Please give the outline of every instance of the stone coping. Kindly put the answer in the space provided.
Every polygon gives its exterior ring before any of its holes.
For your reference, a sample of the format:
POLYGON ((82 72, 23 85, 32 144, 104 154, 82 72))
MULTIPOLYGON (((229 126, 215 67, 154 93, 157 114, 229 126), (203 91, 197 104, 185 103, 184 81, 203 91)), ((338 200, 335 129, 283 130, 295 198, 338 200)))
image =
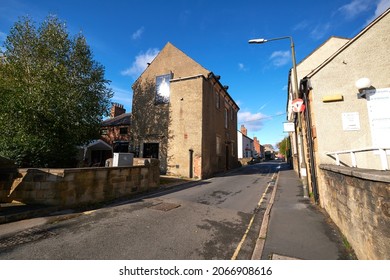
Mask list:
POLYGON ((390 172, 388 169, 387 171, 372 169, 366 169, 350 167, 334 165, 330 164, 320 164, 319 167, 320 169, 334 172, 367 180, 389 183, 390 183, 390 172))

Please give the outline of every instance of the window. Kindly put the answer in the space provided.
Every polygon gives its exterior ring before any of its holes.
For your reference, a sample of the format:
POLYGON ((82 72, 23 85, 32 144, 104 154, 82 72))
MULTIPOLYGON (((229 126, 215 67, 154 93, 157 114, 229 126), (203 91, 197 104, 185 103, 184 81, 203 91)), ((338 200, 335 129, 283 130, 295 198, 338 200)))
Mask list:
POLYGON ((220 96, 218 92, 216 90, 215 92, 215 96, 216 108, 219 109, 220 107, 220 96))
POLYGON ((228 110, 225 106, 224 115, 225 125, 225 129, 229 128, 228 127, 228 110))
POLYGON ((234 118, 234 110, 232 106, 230 109, 230 118, 233 122, 234 118))
POLYGON ((165 104, 169 103, 170 93, 170 80, 172 75, 170 74, 164 74, 166 75, 157 76, 156 79, 156 96, 155 100, 156 104, 165 104))
POLYGON ((126 127, 121 127, 120 130, 120 135, 126 135, 128 132, 128 128, 126 127))
POLYGON ((221 138, 220 136, 216 136, 216 153, 217 155, 221 155, 221 138))
POLYGON ((106 129, 102 129, 101 131, 101 135, 107 135, 108 134, 108 130, 106 129))

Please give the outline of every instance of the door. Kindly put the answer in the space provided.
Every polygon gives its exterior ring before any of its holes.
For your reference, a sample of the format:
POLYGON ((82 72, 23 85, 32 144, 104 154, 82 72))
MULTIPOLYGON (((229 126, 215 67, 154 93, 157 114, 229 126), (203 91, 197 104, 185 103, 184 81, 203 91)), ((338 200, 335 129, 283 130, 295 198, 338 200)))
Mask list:
POLYGON ((230 146, 226 145, 226 150, 225 154, 226 162, 225 167, 227 171, 229 168, 229 147, 230 146))

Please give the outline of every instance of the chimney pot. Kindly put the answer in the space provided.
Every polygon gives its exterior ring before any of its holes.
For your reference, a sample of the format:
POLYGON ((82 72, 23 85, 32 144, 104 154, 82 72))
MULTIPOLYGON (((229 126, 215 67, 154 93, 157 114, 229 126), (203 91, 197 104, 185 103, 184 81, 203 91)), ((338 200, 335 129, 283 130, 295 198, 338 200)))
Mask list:
POLYGON ((241 133, 246 136, 247 136, 247 130, 244 125, 241 125, 241 133))
POLYGON ((110 118, 113 118, 120 115, 125 113, 126 111, 126 109, 124 109, 124 105, 122 104, 116 103, 112 103, 111 111, 110 114, 110 118))

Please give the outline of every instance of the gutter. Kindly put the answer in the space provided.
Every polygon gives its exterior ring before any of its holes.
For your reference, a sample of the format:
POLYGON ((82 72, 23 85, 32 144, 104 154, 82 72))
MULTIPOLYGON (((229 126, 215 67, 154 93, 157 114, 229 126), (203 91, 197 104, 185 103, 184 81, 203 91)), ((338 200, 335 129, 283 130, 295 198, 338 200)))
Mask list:
POLYGON ((203 74, 198 74, 196 75, 184 77, 180 77, 175 79, 171 79, 170 82, 175 82, 185 80, 193 79, 201 77, 206 78, 203 74))

